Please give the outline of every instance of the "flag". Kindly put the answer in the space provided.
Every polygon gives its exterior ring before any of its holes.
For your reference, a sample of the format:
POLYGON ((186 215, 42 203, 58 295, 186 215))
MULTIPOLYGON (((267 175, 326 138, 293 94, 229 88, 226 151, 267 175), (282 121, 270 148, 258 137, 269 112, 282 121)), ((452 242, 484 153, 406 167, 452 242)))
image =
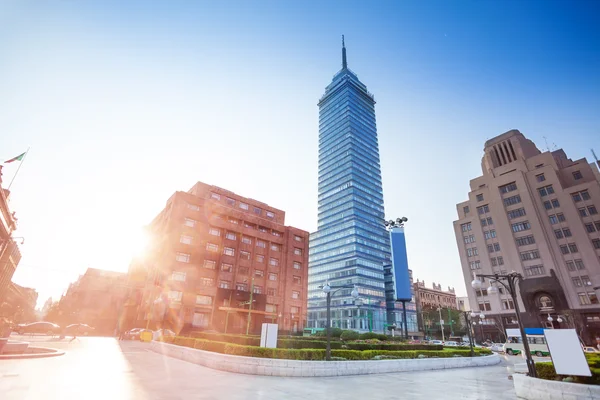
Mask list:
POLYGON ((4 162, 5 163, 11 163, 15 161, 19 161, 23 160, 23 159, 27 152, 25 152, 15 157, 4 162))

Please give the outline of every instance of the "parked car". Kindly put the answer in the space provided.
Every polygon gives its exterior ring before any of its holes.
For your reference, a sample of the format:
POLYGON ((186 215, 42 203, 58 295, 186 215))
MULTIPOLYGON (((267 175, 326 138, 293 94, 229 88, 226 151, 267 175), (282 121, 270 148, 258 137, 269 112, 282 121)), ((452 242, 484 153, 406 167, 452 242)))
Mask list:
POLYGON ((439 340, 434 340, 430 341, 430 344, 435 345, 443 345, 444 343, 443 341, 439 340))
POLYGON ((156 331, 155 330, 153 336, 153 340, 156 340, 163 337, 175 337, 176 335, 177 334, 173 331, 168 329, 160 329, 156 331))
POLYGON ((71 335, 81 335, 86 336, 94 330, 95 328, 92 327, 86 324, 82 324, 78 323, 79 324, 74 324, 68 325, 65 329, 65 333, 71 335))
POLYGON ((28 334, 38 334, 55 335, 60 333, 61 329, 59 325, 49 322, 33 322, 35 323, 23 324, 19 324, 16 329, 16 330, 19 335, 28 334))
POLYGON ((498 352, 505 352, 505 343, 494 343, 489 347, 491 351, 498 352))
POLYGON ((583 349, 585 353, 600 353, 600 350, 596 349, 598 348, 588 346, 584 346, 583 349))
POLYGON ((444 346, 451 347, 458 347, 459 345, 459 343, 455 341, 446 341, 445 343, 444 341, 444 346))
POLYGON ((134 328, 129 331, 125 332, 124 337, 125 340, 140 340, 140 336, 142 332, 148 332, 153 333, 153 331, 148 329, 138 328, 134 328))

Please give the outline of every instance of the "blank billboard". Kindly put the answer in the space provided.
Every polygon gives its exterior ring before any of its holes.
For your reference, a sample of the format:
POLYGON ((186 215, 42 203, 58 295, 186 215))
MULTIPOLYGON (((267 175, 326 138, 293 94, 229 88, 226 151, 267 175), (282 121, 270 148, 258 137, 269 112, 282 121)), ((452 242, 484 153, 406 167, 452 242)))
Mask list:
POLYGON ((392 266, 395 295, 396 300, 410 301, 412 298, 412 294, 409 273, 407 254, 405 236, 403 227, 396 227, 391 230, 390 235, 392 259, 392 266))

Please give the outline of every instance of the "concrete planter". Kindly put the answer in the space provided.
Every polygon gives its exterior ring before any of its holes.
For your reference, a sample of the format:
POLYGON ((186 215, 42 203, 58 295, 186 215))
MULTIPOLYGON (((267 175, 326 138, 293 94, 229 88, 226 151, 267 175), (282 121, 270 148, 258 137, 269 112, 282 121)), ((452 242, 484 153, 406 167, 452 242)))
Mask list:
POLYGON ((350 361, 304 361, 246 357, 223 354, 153 341, 150 349, 161 354, 214 369, 230 372, 256 375, 279 376, 308 377, 341 376, 375 374, 416 371, 435 370, 451 368, 478 367, 493 365, 500 363, 500 357, 496 354, 474 358, 466 357, 388 360, 350 361))
POLYGON ((559 399, 572 399, 581 400, 596 399, 600 400, 600 386, 539 379, 520 374, 513 374, 513 380, 516 394, 519 399, 536 400, 559 399))

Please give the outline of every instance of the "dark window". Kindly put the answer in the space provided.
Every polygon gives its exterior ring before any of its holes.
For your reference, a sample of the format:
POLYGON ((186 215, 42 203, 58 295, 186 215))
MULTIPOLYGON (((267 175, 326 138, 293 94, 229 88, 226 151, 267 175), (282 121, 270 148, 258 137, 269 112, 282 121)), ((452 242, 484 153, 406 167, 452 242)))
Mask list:
POLYGON ((484 200, 484 198, 483 194, 478 194, 476 197, 478 202, 480 202, 484 200))
POLYGON ((520 203, 521 202, 521 198, 520 195, 516 195, 504 199, 503 201, 505 206, 508 206, 520 203))
POLYGON ((513 182, 506 185, 500 186, 499 189, 501 193, 507 193, 512 191, 517 190, 517 186, 515 182, 513 182))
POLYGON ((594 215, 598 214, 597 210, 595 206, 588 206, 588 208, 587 208, 590 215, 594 215))
POLYGON ((573 174, 574 179, 577 180, 582 179, 582 175, 580 171, 574 171, 573 174))
POLYGON ((546 180, 544 174, 542 173, 543 174, 536 175, 536 178, 537 182, 542 182, 546 180))

